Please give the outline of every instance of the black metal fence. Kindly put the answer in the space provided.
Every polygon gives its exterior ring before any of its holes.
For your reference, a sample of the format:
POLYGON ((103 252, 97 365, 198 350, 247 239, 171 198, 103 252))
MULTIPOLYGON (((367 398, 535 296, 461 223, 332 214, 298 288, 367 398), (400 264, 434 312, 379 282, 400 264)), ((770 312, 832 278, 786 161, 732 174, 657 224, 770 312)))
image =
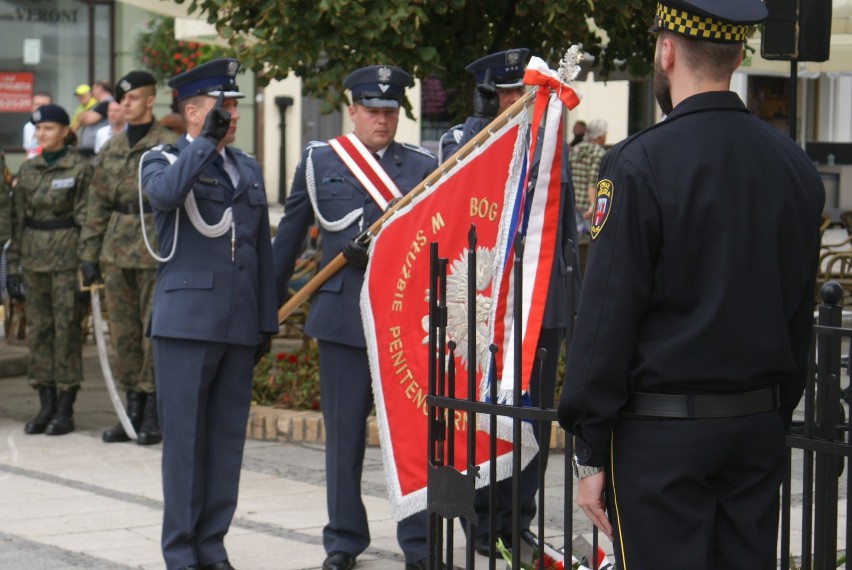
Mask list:
MULTIPOLYGON (((852 429, 852 416, 847 410, 851 387, 841 388, 844 367, 848 373, 852 364, 852 347, 845 358, 843 344, 852 340, 852 328, 841 328, 843 288, 835 282, 828 282, 819 290, 822 302, 814 331, 808 379, 802 403, 803 415, 796 418, 788 438, 788 469, 782 485, 779 548, 779 565, 782 570, 825 570, 842 566, 852 568, 844 552, 852 537, 851 512, 845 494, 852 481, 852 472, 848 465, 852 450, 848 435, 852 429), (842 549, 838 547, 838 535, 843 541, 842 549)), ((430 568, 476 567, 472 525, 489 525, 489 535, 495 537, 496 485, 488 485, 488 520, 479 520, 473 507, 477 480, 475 429, 468 429, 465 449, 455 449, 456 414, 465 414, 468 427, 477 426, 477 415, 488 416, 489 432, 494 435, 499 417, 512 419, 513 441, 520 441, 523 421, 543 426, 556 420, 556 411, 533 401, 531 406, 521 406, 520 367, 521 345, 515 345, 515 380, 513 405, 497 404, 497 386, 492 377, 488 402, 477 401, 476 366, 469 364, 465 378, 456 378, 456 345, 447 335, 447 259, 439 258, 437 243, 431 246, 429 353, 436 356, 430 360, 428 405, 429 423, 427 498, 429 521, 430 568), (455 540, 466 541, 464 561, 453 561, 455 540), (459 517, 466 536, 455 537, 453 521, 459 517), (460 382, 466 383, 467 399, 455 398, 460 382), (461 472, 454 467, 460 459, 466 466, 461 472)), ((568 458, 573 454, 570 438, 566 438, 562 504, 547 504, 543 464, 539 471, 536 537, 545 537, 544 521, 554 516, 547 511, 561 507, 564 551, 567 555, 566 568, 570 568, 571 553, 577 553, 574 538, 573 475, 568 458)), ((475 321, 477 260, 475 232, 472 228, 468 240, 467 336, 467 362, 477 362, 475 321)), ((505 545, 512 553, 523 552, 526 547, 519 532, 521 456, 516 445, 512 460, 512 544, 505 545)), ((520 263, 522 243, 515 243, 515 311, 520 305, 522 283, 520 263)), ((598 568, 598 534, 595 528, 591 548, 582 563, 589 568, 598 568)), ((496 473, 497 438, 489 438, 489 473, 496 473)), ((492 545, 489 558, 489 570, 504 562, 492 545)), ((537 548, 535 568, 546 568, 545 548, 537 548)), ((569 273, 577 268, 570 249, 566 248, 569 273)), ((559 355, 538 354, 536 365, 559 355)), ((521 338, 520 319, 515 320, 517 344, 521 338)), ((496 349, 492 344, 490 368, 493 372, 496 349)), ((565 342, 571 342, 570 326, 565 342)), ((533 461, 545 461, 540 453, 533 461)))
POLYGON ((808 379, 802 402, 804 417, 795 421, 787 438, 788 454, 788 469, 782 487, 780 550, 780 565, 782 569, 821 570, 843 566, 848 570, 852 567, 845 553, 852 534, 849 524, 850 508, 845 495, 852 478, 848 463, 852 455, 849 434, 852 429, 852 415, 847 413, 850 388, 841 389, 844 368, 849 372, 849 352, 843 357, 843 342, 852 339, 852 329, 842 327, 842 308, 843 288, 836 282, 827 282, 820 290, 821 304, 818 310, 817 324, 814 328, 808 379), (843 539, 842 549, 838 543, 839 537, 843 539))
MULTIPOLYGON (((533 423, 535 434, 542 434, 543 446, 549 446, 551 424, 556 420, 556 409, 541 406, 541 402, 521 405, 520 362, 521 319, 515 318, 515 379, 513 405, 497 404, 497 383, 491 378, 488 402, 478 401, 475 396, 477 392, 475 327, 477 258, 475 229, 471 228, 468 239, 467 270, 467 353, 468 371, 464 378, 456 378, 456 344, 447 336, 447 259, 438 257, 438 244, 431 244, 429 353, 436 356, 430 360, 428 398, 429 429, 427 499, 430 522, 429 536, 431 568, 462 566, 473 569, 476 565, 472 536, 474 525, 488 525, 490 537, 497 537, 495 517, 498 485, 487 485, 487 520, 479 520, 474 508, 477 480, 481 475, 474 459, 476 452, 475 430, 477 415, 486 416, 490 434, 496 434, 498 417, 512 419, 512 441, 520 441, 523 421, 533 423), (455 438, 457 413, 465 414, 468 429, 465 449, 457 449, 455 438), (455 540, 466 541, 465 561, 453 561, 455 540), (459 517, 466 536, 456 537, 452 521, 459 517), (465 382, 467 399, 456 399, 457 385, 465 382), (461 472, 455 468, 459 457, 467 465, 461 472)), ((545 454, 539 452, 532 461, 538 461, 537 528, 533 530, 536 537, 545 537, 544 522, 550 510, 561 507, 563 532, 562 543, 568 555, 568 569, 575 549, 571 541, 574 533, 573 508, 573 474, 569 461, 565 461, 562 495, 563 505, 545 504, 545 454)), ((546 568, 545 548, 532 547, 521 538, 519 515, 521 509, 519 488, 522 463, 519 448, 515 445, 512 456, 512 541, 504 547, 513 553, 521 553, 526 564, 536 556, 538 568, 546 568)), ((516 239, 514 260, 515 286, 514 310, 518 316, 522 293, 521 259, 523 243, 516 239)), ((571 243, 564 250, 572 307, 576 264, 571 243)), ((590 551, 585 556, 579 551, 581 561, 591 568, 597 568, 598 534, 594 529, 590 551)), ((497 438, 492 436, 489 440, 489 473, 497 473, 497 438)), ((504 562, 491 541, 488 568, 493 569, 504 562)), ((547 358, 559 359, 559 355, 540 350, 535 365, 540 367, 547 358)), ((496 346, 491 345, 491 372, 495 369, 496 346)), ((572 454, 570 438, 565 443, 566 458, 572 454)), ((565 341, 570 343, 571 329, 569 325, 565 341)))

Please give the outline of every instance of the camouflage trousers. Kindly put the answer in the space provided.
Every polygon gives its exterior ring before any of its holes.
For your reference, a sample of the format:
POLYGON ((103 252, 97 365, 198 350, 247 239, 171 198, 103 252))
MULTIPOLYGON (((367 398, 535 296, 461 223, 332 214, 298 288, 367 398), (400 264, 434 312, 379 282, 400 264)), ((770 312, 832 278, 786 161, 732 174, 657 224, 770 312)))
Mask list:
POLYGON ((82 340, 83 334, 82 321, 87 307, 75 295, 76 272, 72 270, 49 272, 29 272, 25 270, 22 275, 26 289, 27 344, 29 351, 28 383, 34 388, 57 387, 62 391, 79 385, 82 381, 82 340))
POLYGON ((112 345, 116 355, 114 362, 114 376, 122 389, 148 393, 155 392, 150 339, 145 334, 150 314, 152 296, 156 277, 156 269, 119 268, 113 265, 105 265, 103 274, 112 345))

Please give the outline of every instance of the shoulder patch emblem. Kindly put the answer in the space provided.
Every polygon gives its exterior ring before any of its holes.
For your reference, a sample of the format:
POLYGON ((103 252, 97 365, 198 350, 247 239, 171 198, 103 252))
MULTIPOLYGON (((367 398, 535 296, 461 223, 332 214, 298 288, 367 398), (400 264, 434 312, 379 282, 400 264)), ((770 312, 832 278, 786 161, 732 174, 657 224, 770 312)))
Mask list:
POLYGON ((590 232, 592 239, 595 239, 600 233, 609 216, 612 206, 614 194, 614 185, 610 179, 603 179, 598 182, 595 199, 595 205, 590 232))

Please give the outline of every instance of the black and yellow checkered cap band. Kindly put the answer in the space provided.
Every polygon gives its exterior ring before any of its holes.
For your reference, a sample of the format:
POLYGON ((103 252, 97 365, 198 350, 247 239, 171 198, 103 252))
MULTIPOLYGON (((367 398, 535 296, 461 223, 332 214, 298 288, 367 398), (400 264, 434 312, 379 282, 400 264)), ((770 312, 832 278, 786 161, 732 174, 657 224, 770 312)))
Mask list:
POLYGON ((723 42, 740 42, 746 39, 749 26, 728 23, 708 17, 699 16, 658 3, 656 12, 659 28, 669 30, 679 34, 707 40, 723 42))

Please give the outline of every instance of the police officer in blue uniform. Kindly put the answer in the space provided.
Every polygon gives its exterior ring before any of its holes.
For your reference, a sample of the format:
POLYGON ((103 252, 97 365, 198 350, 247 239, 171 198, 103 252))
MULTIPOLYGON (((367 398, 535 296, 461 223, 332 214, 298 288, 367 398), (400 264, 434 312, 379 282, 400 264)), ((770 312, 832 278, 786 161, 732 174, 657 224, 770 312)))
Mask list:
MULTIPOLYGON (((381 216, 382 210, 329 144, 313 141, 306 149, 298 166, 273 245, 279 302, 287 296, 287 285, 309 225, 316 221, 320 227, 323 266, 342 251, 349 263, 328 280, 313 296, 304 332, 318 340, 321 398, 326 437, 326 468, 329 521, 323 531, 323 543, 328 556, 323 563, 324 570, 348 570, 370 543, 367 515, 361 498, 361 480, 366 441, 366 421, 372 406, 371 379, 359 303, 367 257, 366 247, 353 240, 381 216)), ((394 141, 404 91, 412 82, 411 75, 400 69, 383 64, 357 69, 344 80, 344 87, 351 91, 352 103, 347 112, 354 125, 354 136, 378 159, 378 164, 403 194, 414 188, 437 167, 436 158, 424 148, 394 141)), ((426 540, 427 519, 425 511, 399 521, 397 537, 409 568, 426 568, 426 540)))
MULTIPOLYGON (((579 273, 574 274, 573 282, 569 282, 564 249, 569 239, 573 245, 577 243, 576 224, 573 223, 574 195, 567 157, 569 148, 563 143, 560 216, 553 263, 537 349, 545 349, 547 355, 541 366, 533 366, 529 384, 531 401, 535 406, 553 408, 559 354, 573 310, 573 300, 579 292, 579 273)), ((446 160, 524 94, 523 77, 530 50, 523 48, 493 53, 473 62, 464 68, 475 76, 476 83, 473 99, 473 114, 461 125, 455 126, 441 137, 440 154, 446 160)), ((513 541, 512 478, 507 478, 498 483, 496 512, 489 513, 487 487, 476 492, 475 507, 481 522, 474 532, 474 548, 480 554, 488 556, 493 543, 500 537, 509 548, 513 541), (488 515, 495 517, 498 536, 490 540, 488 515)), ((518 530, 523 540, 532 546, 536 541, 529 529, 537 510, 536 498, 540 468, 546 469, 549 452, 551 425, 535 423, 533 430, 540 447, 541 464, 536 456, 520 474, 520 511, 518 515, 518 530)))
POLYGON ((168 85, 176 90, 187 131, 174 146, 155 147, 141 159, 141 184, 153 208, 162 264, 158 268, 149 333, 152 337, 155 377, 163 440, 162 465, 164 504, 162 547, 167 569, 231 570, 223 540, 235 512, 256 352, 278 330, 270 231, 266 196, 260 167, 253 158, 232 147, 239 115, 235 102, 242 96, 234 80, 240 63, 233 59, 219 59, 201 65, 172 78, 168 85))
POLYGON ((775 568, 780 485, 785 467, 785 433, 806 381, 824 191, 819 174, 798 144, 752 114, 729 86, 732 73, 741 62, 748 28, 766 18, 767 10, 759 0, 665 0, 657 4, 654 91, 666 119, 616 145, 603 159, 597 188, 586 274, 559 407, 559 423, 574 436, 578 482, 577 503, 595 524, 615 540, 615 555, 620 568, 775 568))

